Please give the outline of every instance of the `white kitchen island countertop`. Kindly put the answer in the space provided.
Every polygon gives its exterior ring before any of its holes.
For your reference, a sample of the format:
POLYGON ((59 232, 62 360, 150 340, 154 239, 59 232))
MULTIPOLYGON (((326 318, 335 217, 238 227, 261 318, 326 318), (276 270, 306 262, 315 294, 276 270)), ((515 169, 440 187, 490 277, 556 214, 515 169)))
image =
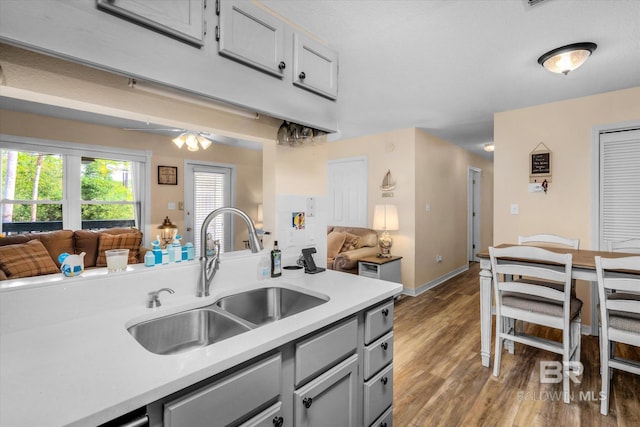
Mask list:
POLYGON ((403 285, 331 271, 313 275, 285 273, 281 278, 258 281, 256 275, 258 261, 262 255, 244 255, 224 259, 212 284, 210 297, 199 298, 195 296, 199 265, 196 261, 147 268, 141 265, 129 266, 125 273, 107 273, 105 269, 89 270, 79 278, 63 278, 57 275, 0 283, 0 425, 7 427, 29 426, 98 425, 159 399, 380 302, 400 294, 403 285), (306 311, 241 334, 209 346, 174 355, 157 355, 146 350, 128 333, 127 327, 141 321, 211 304, 221 297, 246 290, 266 286, 282 286, 329 297, 328 302, 306 311), (147 293, 162 287, 172 287, 176 294, 161 293, 162 307, 148 309, 145 304, 147 293))

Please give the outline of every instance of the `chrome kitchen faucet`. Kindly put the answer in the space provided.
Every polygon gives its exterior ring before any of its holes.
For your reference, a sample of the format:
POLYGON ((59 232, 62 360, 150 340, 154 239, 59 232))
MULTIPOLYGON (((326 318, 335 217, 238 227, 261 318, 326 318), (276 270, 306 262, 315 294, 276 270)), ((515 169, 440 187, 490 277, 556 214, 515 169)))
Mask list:
POLYGON ((232 207, 222 207, 211 212, 205 219, 202 225, 200 233, 200 255, 199 259, 201 266, 201 272, 196 297, 205 297, 210 295, 210 285, 219 267, 220 246, 219 241, 216 241, 214 254, 210 256, 207 253, 207 229, 212 220, 220 214, 229 213, 237 215, 244 220, 247 226, 249 235, 249 246, 252 253, 256 253, 262 250, 262 245, 256 231, 255 225, 249 216, 242 210, 232 207))

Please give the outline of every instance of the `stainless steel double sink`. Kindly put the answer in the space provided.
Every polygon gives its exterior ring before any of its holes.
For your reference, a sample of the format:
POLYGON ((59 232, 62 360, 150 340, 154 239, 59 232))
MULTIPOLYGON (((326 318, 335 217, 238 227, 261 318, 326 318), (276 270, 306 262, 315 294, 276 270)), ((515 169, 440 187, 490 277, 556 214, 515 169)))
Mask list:
POLYGON ((129 333, 146 349, 153 353, 164 355, 175 354, 210 345, 278 320, 285 318, 318 306, 328 301, 328 297, 322 298, 299 291, 281 287, 264 287, 223 297, 211 305, 165 316, 136 324, 128 328, 129 333))

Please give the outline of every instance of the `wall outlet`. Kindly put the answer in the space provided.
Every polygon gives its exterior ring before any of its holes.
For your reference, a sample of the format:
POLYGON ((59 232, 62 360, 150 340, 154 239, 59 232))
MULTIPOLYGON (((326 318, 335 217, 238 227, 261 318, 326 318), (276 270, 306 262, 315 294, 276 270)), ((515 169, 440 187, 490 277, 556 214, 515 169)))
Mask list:
POLYGON ((518 215, 519 213, 519 205, 517 204, 511 204, 510 209, 510 213, 513 215, 518 215))
POLYGON ((441 255, 437 255, 436 257, 436 261, 437 263, 441 263, 442 261, 442 257, 441 255))

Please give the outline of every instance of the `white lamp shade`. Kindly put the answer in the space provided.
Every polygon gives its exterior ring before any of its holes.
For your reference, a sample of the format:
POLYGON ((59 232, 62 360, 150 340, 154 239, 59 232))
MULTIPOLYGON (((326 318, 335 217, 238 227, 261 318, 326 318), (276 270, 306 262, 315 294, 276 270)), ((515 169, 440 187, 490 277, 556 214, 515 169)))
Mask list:
POLYGON ((375 205, 373 220, 373 229, 378 230, 391 231, 395 231, 399 230, 399 226, 398 213, 397 206, 393 205, 375 205))

